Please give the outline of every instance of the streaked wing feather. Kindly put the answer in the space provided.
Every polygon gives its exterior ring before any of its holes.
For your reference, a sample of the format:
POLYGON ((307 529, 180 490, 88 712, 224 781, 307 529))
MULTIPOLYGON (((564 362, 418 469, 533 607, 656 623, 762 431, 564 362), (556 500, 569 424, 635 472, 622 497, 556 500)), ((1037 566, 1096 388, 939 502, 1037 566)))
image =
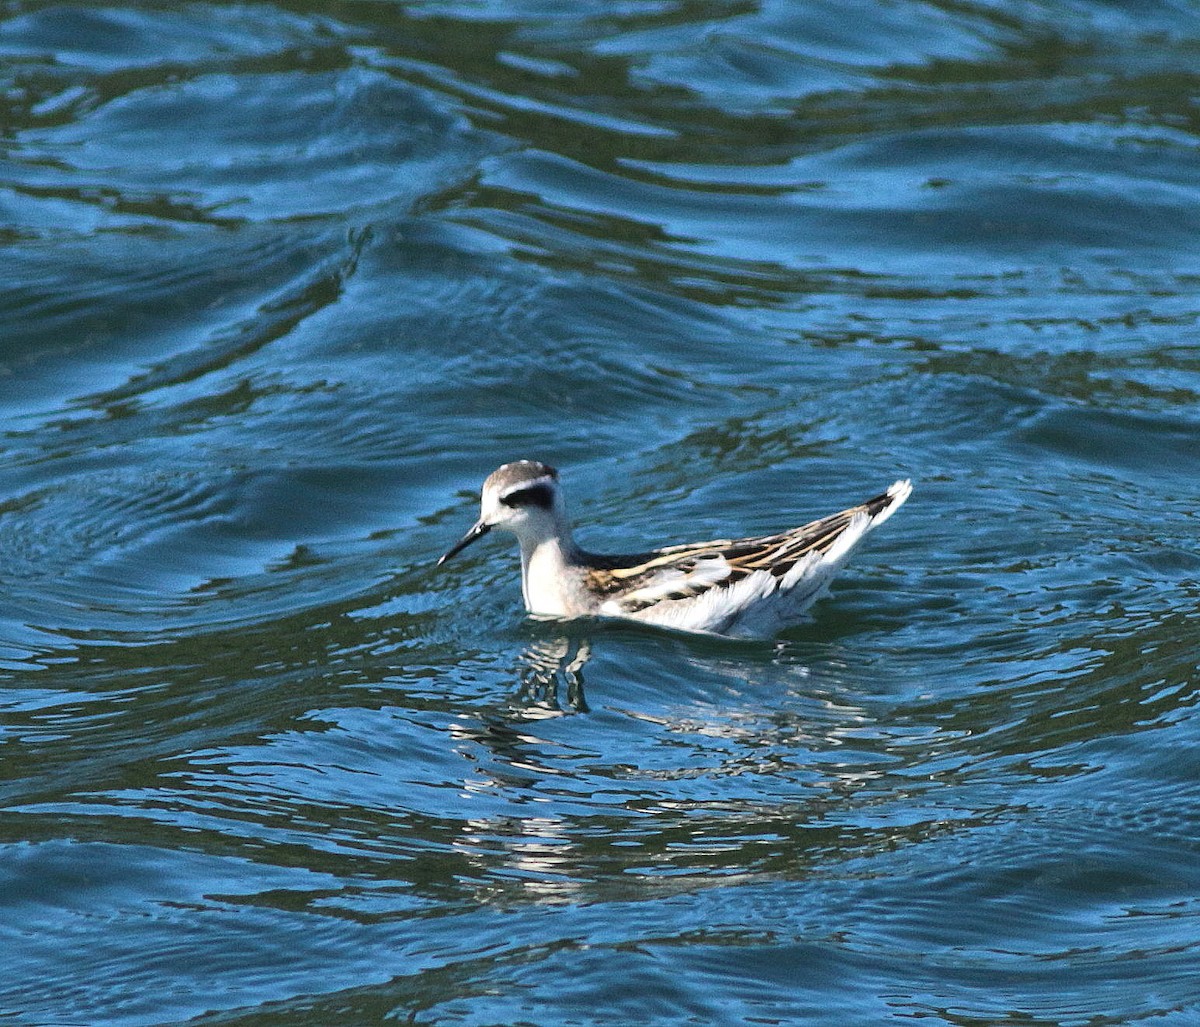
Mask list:
POLYGON ((636 556, 622 557, 589 556, 588 587, 625 613, 633 613, 664 600, 694 598, 716 587, 728 587, 758 571, 766 571, 779 581, 805 556, 827 552, 857 517, 874 517, 888 506, 892 497, 887 493, 859 505, 778 534, 737 540, 725 539, 671 546, 636 556))
POLYGON ((622 609, 638 609, 666 599, 690 598, 699 595, 709 588, 730 581, 731 569, 728 561, 720 555, 705 555, 687 560, 683 565, 670 564, 659 567, 643 577, 636 588, 622 594, 619 601, 622 609))

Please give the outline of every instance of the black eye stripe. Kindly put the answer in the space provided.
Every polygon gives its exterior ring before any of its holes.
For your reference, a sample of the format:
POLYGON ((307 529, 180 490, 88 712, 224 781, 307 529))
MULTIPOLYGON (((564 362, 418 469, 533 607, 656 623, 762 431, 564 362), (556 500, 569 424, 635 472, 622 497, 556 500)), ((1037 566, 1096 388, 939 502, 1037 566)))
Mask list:
POLYGON ((553 494, 550 484, 539 484, 516 490, 500 498, 500 502, 504 505, 511 507, 533 505, 548 509, 553 505, 553 494))

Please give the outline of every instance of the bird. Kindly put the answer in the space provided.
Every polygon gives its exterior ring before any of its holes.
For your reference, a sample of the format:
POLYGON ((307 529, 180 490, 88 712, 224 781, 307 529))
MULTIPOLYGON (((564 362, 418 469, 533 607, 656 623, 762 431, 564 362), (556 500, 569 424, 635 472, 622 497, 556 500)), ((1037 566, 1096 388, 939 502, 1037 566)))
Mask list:
POLYGON ((516 535, 520 547, 524 606, 531 615, 547 618, 613 617, 684 631, 742 638, 767 638, 806 619, 806 613, 866 534, 889 518, 912 494, 911 480, 899 480, 878 496, 834 514, 772 535, 679 544, 630 555, 600 555, 583 550, 574 541, 557 469, 537 460, 519 460, 504 464, 487 477, 482 487, 480 517, 467 533, 436 562, 438 567, 496 527, 516 535))

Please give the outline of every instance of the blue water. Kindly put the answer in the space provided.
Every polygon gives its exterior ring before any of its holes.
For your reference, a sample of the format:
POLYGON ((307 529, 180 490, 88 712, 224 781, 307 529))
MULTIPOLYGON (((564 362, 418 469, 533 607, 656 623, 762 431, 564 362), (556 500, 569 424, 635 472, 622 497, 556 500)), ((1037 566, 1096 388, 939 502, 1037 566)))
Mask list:
POLYGON ((0 1022, 25 1025, 712 1024, 1183 1027, 1200 1023, 1200 244, 1200 10, 1193 2, 516 2, 14 3, 0 9, 0 1022), (862 550, 810 622, 774 642, 720 642, 609 624, 532 623, 523 616, 514 548, 491 536, 437 572, 431 564, 474 520, 479 482, 499 463, 525 456, 558 465, 585 545, 603 551, 776 530, 834 511, 911 475, 915 496, 862 550))

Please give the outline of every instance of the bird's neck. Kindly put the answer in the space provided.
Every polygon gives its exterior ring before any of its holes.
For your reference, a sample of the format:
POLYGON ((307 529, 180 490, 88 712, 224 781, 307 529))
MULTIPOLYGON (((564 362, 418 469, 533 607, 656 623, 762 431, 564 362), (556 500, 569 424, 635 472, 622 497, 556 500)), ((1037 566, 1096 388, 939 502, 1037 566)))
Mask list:
POLYGON ((573 599, 580 551, 574 542, 569 526, 565 523, 557 523, 553 532, 523 534, 519 536, 522 566, 522 590, 526 608, 531 613, 550 616, 570 616, 577 613, 573 599))

